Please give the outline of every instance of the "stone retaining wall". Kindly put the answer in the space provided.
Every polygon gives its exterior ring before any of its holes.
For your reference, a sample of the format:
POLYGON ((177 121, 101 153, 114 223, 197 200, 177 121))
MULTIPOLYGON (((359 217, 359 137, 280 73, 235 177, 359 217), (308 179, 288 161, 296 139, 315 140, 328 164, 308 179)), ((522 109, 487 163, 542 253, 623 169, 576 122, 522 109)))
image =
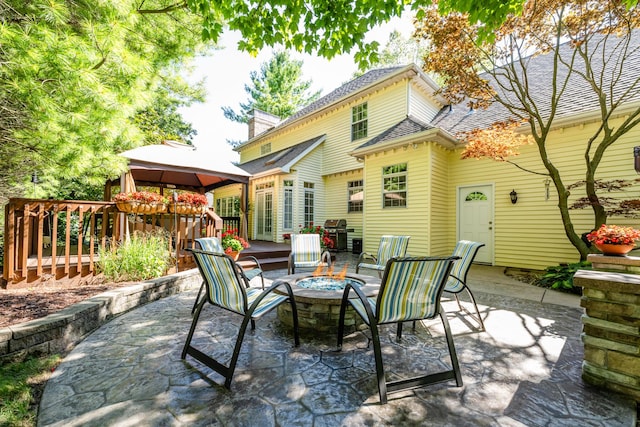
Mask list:
POLYGON ((640 402, 640 275, 635 274, 640 266, 640 257, 616 257, 597 255, 590 255, 589 260, 597 271, 579 270, 574 277, 574 285, 583 287, 582 305, 587 313, 582 317, 583 329, 582 340, 584 344, 584 359, 582 367, 582 377, 585 382, 624 394, 640 402))
POLYGON ((199 287, 201 283, 201 277, 196 268, 171 275, 147 281, 131 286, 112 290, 95 296, 46 317, 0 329, 0 364, 10 361, 21 360, 30 355, 46 355, 66 352, 90 333, 114 317, 146 303, 174 294, 199 287))

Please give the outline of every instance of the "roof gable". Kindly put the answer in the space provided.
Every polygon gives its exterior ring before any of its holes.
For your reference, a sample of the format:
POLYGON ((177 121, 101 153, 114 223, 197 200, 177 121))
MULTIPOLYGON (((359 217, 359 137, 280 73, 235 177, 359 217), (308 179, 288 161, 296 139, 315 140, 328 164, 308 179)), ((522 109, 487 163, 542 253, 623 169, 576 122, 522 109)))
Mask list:
POLYGON ((278 151, 247 162, 239 165, 240 168, 254 176, 281 172, 288 173, 292 167, 306 155, 324 141, 326 137, 324 134, 278 151))
POLYGON ((438 86, 433 82, 413 64, 408 65, 383 68, 371 70, 360 76, 342 85, 333 91, 299 110, 291 116, 269 130, 238 146, 234 150, 238 151, 258 140, 263 139, 272 133, 283 129, 295 122, 302 120, 320 112, 340 102, 344 102, 350 97, 355 96, 368 88, 378 85, 384 86, 386 81, 391 81, 395 78, 403 78, 408 72, 410 76, 420 75, 425 82, 425 86, 430 86, 434 93, 438 86))
POLYGON ((434 129, 434 127, 408 115, 405 119, 358 147, 356 150, 363 148, 369 147, 409 135, 434 129))
POLYGON ((405 65, 371 70, 356 78, 342 85, 328 94, 313 102, 295 113, 284 121, 281 125, 285 125, 288 123, 331 104, 345 97, 357 92, 361 89, 370 85, 399 70, 406 68, 405 65))

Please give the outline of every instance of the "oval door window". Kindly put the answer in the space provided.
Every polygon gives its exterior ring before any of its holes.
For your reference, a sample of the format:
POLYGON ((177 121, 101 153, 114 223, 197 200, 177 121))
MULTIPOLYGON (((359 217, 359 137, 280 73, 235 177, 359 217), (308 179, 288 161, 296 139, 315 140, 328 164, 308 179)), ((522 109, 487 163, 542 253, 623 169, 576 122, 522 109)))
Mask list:
POLYGON ((471 192, 466 196, 465 201, 484 201, 488 200, 487 195, 481 192, 471 192))

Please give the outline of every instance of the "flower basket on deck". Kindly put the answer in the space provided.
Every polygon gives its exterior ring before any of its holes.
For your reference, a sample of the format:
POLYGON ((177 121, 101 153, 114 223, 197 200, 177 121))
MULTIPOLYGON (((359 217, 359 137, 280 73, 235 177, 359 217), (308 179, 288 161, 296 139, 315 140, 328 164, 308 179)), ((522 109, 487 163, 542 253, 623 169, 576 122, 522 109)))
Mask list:
POLYGON ((206 196, 202 194, 192 193, 182 193, 177 196, 177 201, 169 204, 169 210, 171 213, 175 213, 183 215, 201 215, 205 213, 208 203, 206 196))
POLYGON ((126 201, 116 202, 116 205, 119 211, 127 213, 142 214, 153 214, 164 213, 167 211, 167 207, 164 203, 160 202, 154 202, 150 203, 140 202, 135 200, 126 201))
POLYGON ((169 210, 171 213, 175 213, 183 215, 200 215, 205 212, 206 206, 190 204, 190 203, 179 202, 177 203, 173 203, 169 204, 169 210))
POLYGON ((166 212, 167 207, 161 195, 157 193, 140 191, 142 192, 120 193, 113 197, 117 207, 121 212, 139 214, 154 214, 166 212))

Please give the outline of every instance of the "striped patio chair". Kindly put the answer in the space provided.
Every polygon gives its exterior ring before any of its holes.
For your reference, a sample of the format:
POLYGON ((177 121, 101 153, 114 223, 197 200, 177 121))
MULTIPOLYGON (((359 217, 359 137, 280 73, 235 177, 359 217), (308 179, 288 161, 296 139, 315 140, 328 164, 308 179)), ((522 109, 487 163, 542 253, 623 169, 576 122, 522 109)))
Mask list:
MULTIPOLYGON (((239 271, 247 287, 249 287, 249 282, 254 278, 260 276, 262 289, 264 290, 264 276, 263 271, 259 262, 254 256, 245 256, 239 258, 236 262, 239 271)), ((224 250, 218 238, 213 237, 195 239, 200 250, 218 253, 224 253, 224 250)), ((192 314, 194 313, 203 291, 205 287, 205 282, 203 281, 197 295, 196 299, 192 308, 192 314)))
POLYGON ((246 288, 232 258, 224 254, 190 249, 206 285, 206 295, 198 304, 182 353, 181 358, 185 359, 187 354, 204 364, 225 377, 224 386, 229 390, 248 323, 255 325, 254 321, 283 303, 289 302, 292 310, 295 346, 299 345, 297 310, 291 287, 288 283, 278 281, 266 290, 260 290, 256 288, 246 288), (197 323, 204 306, 207 302, 236 314, 242 315, 243 319, 228 367, 224 365, 191 345, 197 323), (288 296, 279 295, 273 292, 278 286, 285 286, 288 296))
MULTIPOLYGON (((408 257, 406 258, 393 258, 387 262, 379 292, 376 298, 367 298, 358 286, 346 285, 342 300, 339 321, 337 347, 339 352, 342 347, 346 307, 350 303, 371 330, 371 339, 373 343, 380 402, 384 405, 387 401, 387 393, 455 379, 457 387, 463 384, 453 339, 447 318, 441 307, 440 298, 455 257, 408 257), (387 382, 385 377, 378 325, 425 319, 431 319, 440 316, 444 327, 452 368, 451 370, 399 380, 387 382), (351 289, 358 297, 349 299, 351 289)), ((400 327, 398 331, 398 339, 401 333, 400 327)))
POLYGON ((411 236, 403 236, 383 235, 381 238, 378 250, 376 256, 365 252, 360 254, 356 268, 356 274, 362 268, 372 269, 377 271, 379 277, 381 277, 385 269, 387 261, 394 257, 405 257, 410 237, 411 236), (365 262, 368 260, 374 262, 365 262))
POLYGON ((288 262, 288 274, 294 274, 296 268, 316 268, 320 266, 330 267, 331 263, 331 254, 327 251, 322 251, 319 234, 311 233, 313 234, 291 234, 291 250, 288 262))
POLYGON ((445 287, 446 292, 453 293, 458 304, 459 309, 466 312, 480 324, 481 330, 485 329, 484 324, 474 297, 467 283, 467 274, 479 249, 484 246, 484 243, 474 242, 473 241, 461 240, 456 244, 453 255, 461 258, 455 262, 445 287), (466 290, 475 309, 477 316, 462 307, 458 295, 464 290, 466 290))

